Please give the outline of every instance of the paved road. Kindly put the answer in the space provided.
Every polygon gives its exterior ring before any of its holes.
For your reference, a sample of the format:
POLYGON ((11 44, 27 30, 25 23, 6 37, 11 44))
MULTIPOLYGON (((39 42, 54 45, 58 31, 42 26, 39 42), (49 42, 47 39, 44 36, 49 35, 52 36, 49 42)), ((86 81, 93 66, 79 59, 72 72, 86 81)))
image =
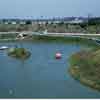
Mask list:
POLYGON ((90 34, 80 33, 44 33, 44 34, 41 32, 42 33, 37 32, 33 32, 27 31, 28 32, 24 31, 22 32, 0 32, 0 34, 21 34, 19 33, 26 34, 33 34, 33 35, 35 34, 40 35, 38 34, 42 35, 53 35, 64 36, 74 35, 75 36, 100 36, 100 34, 92 34, 88 33, 90 34))
POLYGON ((48 35, 52 35, 65 36, 100 36, 100 34, 90 34, 78 33, 48 33, 48 35))

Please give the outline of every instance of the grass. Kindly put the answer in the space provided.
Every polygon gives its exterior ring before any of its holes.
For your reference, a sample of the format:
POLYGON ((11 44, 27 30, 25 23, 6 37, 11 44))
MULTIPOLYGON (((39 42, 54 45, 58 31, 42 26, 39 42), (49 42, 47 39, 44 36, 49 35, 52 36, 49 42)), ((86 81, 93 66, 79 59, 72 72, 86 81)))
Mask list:
POLYGON ((8 34, 0 34, 0 39, 12 39, 16 38, 17 34, 10 34, 6 33, 8 34))
POLYGON ((69 60, 70 62, 70 66, 69 71, 70 73, 75 79, 80 81, 81 83, 86 85, 92 88, 96 89, 100 91, 100 48, 96 49, 94 49, 85 51, 81 51, 77 53, 72 55, 69 60))

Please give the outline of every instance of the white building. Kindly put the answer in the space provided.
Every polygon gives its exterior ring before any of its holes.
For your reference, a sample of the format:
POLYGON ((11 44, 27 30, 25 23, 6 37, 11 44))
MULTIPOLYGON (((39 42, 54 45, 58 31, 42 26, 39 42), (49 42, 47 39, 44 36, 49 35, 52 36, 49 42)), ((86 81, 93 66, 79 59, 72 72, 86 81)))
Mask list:
POLYGON ((16 21, 12 21, 11 24, 15 25, 16 23, 17 25, 16 21))
POLYGON ((83 20, 81 19, 75 18, 74 20, 70 21, 68 22, 70 23, 74 23, 72 24, 76 23, 74 24, 83 23, 83 20))

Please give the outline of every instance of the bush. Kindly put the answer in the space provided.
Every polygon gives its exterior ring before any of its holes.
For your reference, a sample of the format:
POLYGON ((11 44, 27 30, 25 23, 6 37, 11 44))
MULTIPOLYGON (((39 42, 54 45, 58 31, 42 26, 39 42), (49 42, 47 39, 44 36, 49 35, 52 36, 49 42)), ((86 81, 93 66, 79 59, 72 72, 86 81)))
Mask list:
POLYGON ((23 48, 10 48, 8 51, 8 55, 13 57, 21 59, 25 59, 29 58, 30 54, 31 53, 27 51, 23 48))

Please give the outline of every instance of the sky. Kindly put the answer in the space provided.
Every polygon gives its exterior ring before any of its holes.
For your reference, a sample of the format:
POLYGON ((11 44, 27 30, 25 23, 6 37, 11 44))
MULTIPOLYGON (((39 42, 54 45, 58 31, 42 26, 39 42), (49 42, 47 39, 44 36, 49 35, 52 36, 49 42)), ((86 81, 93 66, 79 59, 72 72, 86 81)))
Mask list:
POLYGON ((39 17, 44 16, 46 18, 50 18, 54 16, 56 17, 61 16, 59 17, 66 16, 66 17, 73 16, 88 16, 88 14, 92 16, 100 16, 100 0, 0 0, 0 18, 14 18, 12 17, 19 18, 41 18, 39 17))

